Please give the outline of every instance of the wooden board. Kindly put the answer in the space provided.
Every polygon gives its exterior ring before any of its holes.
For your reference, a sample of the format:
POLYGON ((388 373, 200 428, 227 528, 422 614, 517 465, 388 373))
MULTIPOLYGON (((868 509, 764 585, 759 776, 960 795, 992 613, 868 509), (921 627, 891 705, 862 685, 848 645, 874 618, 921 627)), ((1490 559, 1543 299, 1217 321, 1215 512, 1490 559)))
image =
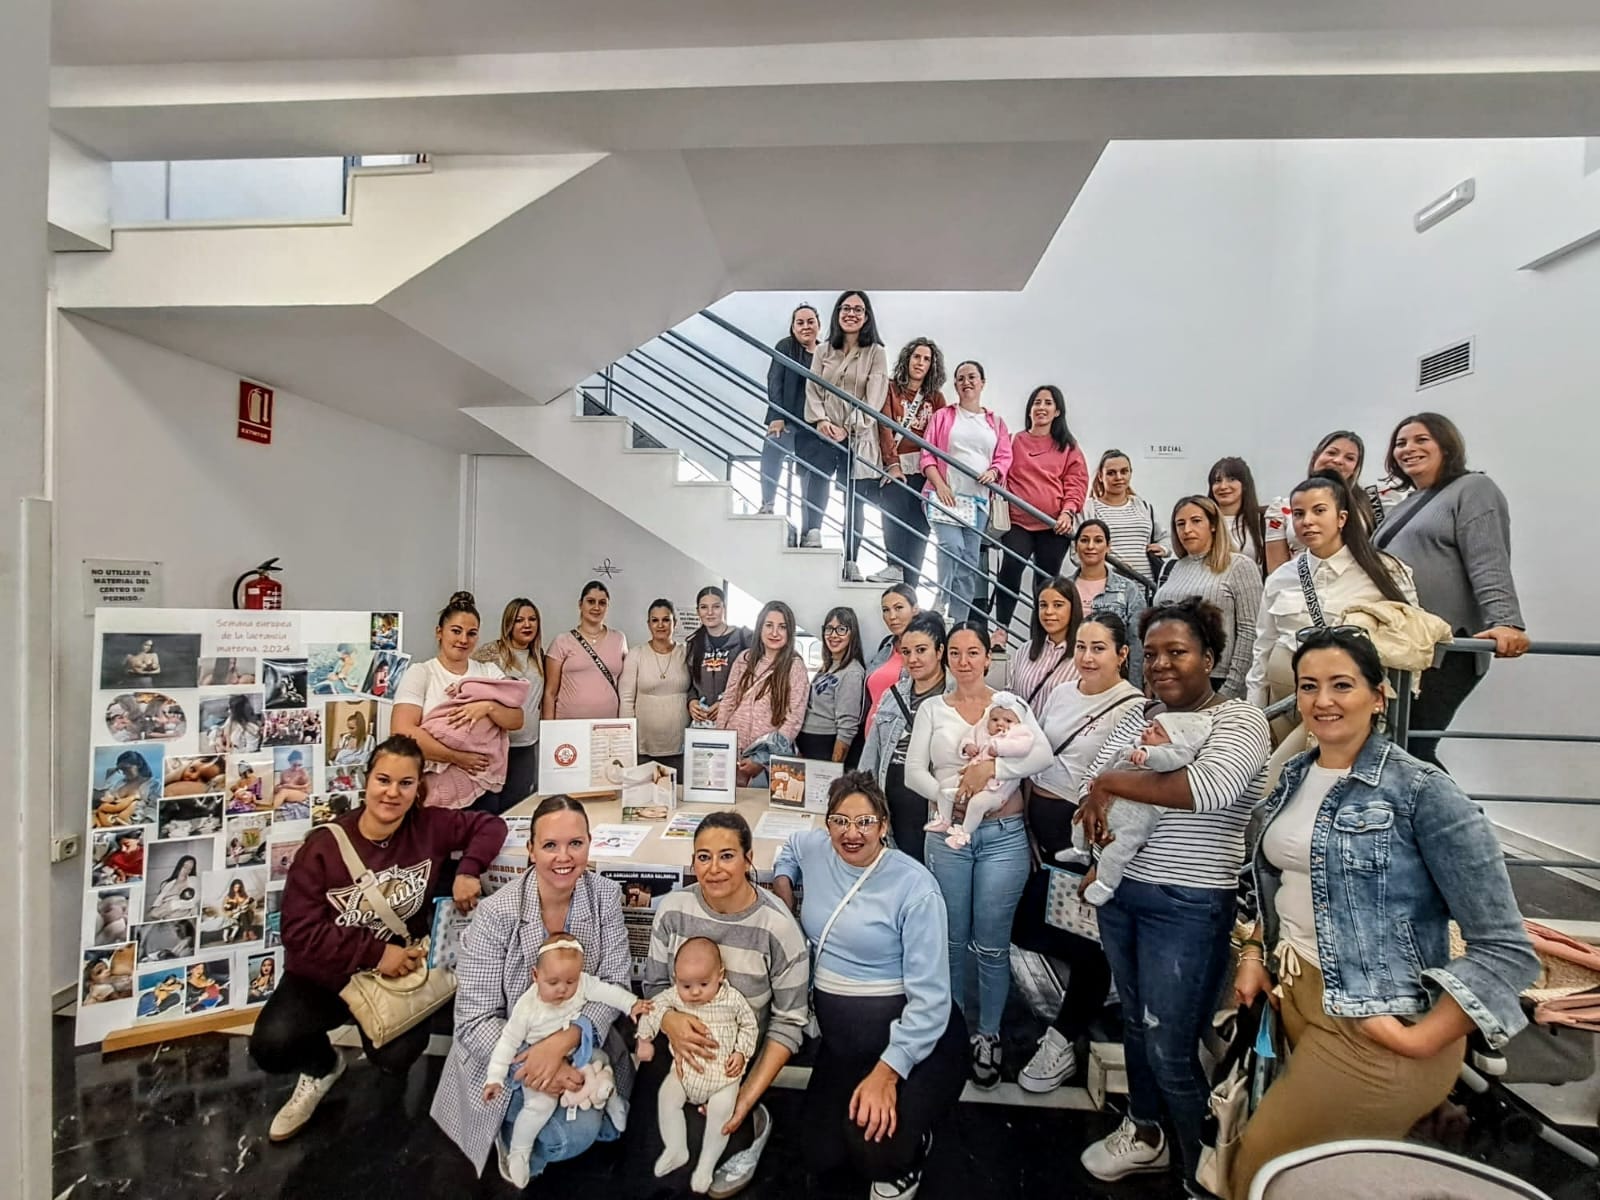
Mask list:
POLYGON ((107 1034, 102 1043, 102 1053, 109 1053, 254 1023, 259 1011, 259 1007, 224 1010, 192 1017, 165 1021, 155 1021, 107 1034))

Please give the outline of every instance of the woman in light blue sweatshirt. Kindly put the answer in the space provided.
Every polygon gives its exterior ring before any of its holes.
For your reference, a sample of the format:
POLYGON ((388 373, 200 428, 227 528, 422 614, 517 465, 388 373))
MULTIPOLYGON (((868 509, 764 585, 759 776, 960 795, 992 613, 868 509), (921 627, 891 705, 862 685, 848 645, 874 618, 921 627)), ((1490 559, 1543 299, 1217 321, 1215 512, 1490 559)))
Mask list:
POLYGON ((960 1011, 951 1003, 944 901, 932 875, 910 857, 885 845, 891 821, 883 792, 869 772, 848 772, 830 786, 826 829, 792 834, 774 862, 774 892, 793 908, 796 883, 804 886, 801 926, 816 950, 813 1007, 823 1036, 806 1095, 809 1167, 817 1175, 847 1165, 874 1182, 873 1195, 888 1200, 911 1196, 919 1185, 933 1125, 957 1103, 965 1080, 967 1034, 960 1011))

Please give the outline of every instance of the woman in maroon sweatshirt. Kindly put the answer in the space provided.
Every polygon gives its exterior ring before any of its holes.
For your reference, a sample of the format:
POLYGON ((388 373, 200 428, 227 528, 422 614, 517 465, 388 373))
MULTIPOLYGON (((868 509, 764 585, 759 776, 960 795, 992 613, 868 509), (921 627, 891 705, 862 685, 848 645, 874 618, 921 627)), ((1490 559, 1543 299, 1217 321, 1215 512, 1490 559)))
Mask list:
MULTIPOLYGON (((344 1069, 344 1061, 328 1039, 327 1032, 354 1020, 339 993, 354 974, 371 969, 391 978, 408 974, 422 963, 422 948, 401 946, 372 909, 345 866, 337 842, 331 832, 313 830, 289 871, 282 897, 281 932, 286 961, 281 980, 256 1021, 249 1049, 258 1066, 270 1073, 299 1072, 296 1089, 272 1121, 270 1140, 285 1141, 305 1124, 344 1069)), ((376 747, 370 758, 364 806, 337 819, 363 863, 375 875, 385 898, 416 939, 428 932, 435 901, 450 886, 458 909, 470 912, 481 894, 479 875, 503 847, 507 826, 497 815, 420 806, 423 753, 415 739, 395 734, 376 747), (457 853, 461 858, 451 886, 446 884, 444 866, 457 853)), ((362 1032, 365 1054, 381 1071, 404 1076, 429 1042, 427 1021, 377 1049, 362 1032)))

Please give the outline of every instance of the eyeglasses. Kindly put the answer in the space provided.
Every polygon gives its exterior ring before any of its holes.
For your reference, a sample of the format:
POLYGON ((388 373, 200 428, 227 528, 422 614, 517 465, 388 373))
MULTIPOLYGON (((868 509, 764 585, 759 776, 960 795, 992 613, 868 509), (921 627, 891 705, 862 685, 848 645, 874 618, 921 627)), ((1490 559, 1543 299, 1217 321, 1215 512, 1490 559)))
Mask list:
POLYGON ((848 315, 859 316, 865 316, 866 312, 865 306, 844 306, 839 309, 839 314, 842 316, 848 315))
POLYGON ((863 815, 852 818, 841 814, 827 815, 826 822, 829 827, 840 830, 848 829, 853 825, 858 831, 870 831, 882 823, 878 816, 870 814, 863 815))
POLYGON ((849 632, 848 628, 838 625, 828 625, 823 628, 824 635, 829 636, 847 635, 849 632))
POLYGON ((1370 640, 1371 634, 1370 630, 1362 626, 1345 624, 1334 626, 1322 626, 1312 625, 1298 631, 1295 636, 1297 642, 1304 643, 1319 634, 1342 634, 1362 637, 1370 640))

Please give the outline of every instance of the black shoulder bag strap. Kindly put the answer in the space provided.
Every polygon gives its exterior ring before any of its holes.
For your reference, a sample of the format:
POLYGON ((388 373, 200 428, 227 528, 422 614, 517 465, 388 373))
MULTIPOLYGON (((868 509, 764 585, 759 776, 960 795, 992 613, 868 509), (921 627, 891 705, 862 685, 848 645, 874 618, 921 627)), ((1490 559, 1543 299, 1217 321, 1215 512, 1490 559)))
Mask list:
POLYGON ((577 628, 573 628, 570 632, 578 643, 583 647, 597 668, 620 698, 620 690, 618 682, 610 669, 603 661, 596 651, 582 635, 577 628))
POLYGON ((1374 545, 1380 549, 1385 549, 1389 544, 1413 519, 1439 496, 1445 488, 1435 487, 1425 492, 1417 503, 1399 517, 1386 519, 1373 538, 1374 545))
POLYGON ((1311 569, 1309 563, 1309 551, 1303 551, 1297 558, 1297 573, 1301 589, 1314 626, 1318 628, 1325 628, 1327 623, 1313 582, 1311 569))
POLYGON ((891 686, 889 691, 905 718, 908 730, 914 719, 912 713, 904 698, 899 693, 897 686, 891 686))
POLYGON ((1143 701, 1143 697, 1137 694, 1132 696, 1124 696, 1097 710, 1087 718, 1052 749, 1052 756, 1057 757, 1087 729, 1101 718, 1115 710, 1135 701, 1143 701))
POLYGON ((1038 694, 1060 669, 1068 657, 1069 652, 1064 643, 1058 658, 1048 671, 1044 673, 1024 700, 1031 711, 1038 694))

